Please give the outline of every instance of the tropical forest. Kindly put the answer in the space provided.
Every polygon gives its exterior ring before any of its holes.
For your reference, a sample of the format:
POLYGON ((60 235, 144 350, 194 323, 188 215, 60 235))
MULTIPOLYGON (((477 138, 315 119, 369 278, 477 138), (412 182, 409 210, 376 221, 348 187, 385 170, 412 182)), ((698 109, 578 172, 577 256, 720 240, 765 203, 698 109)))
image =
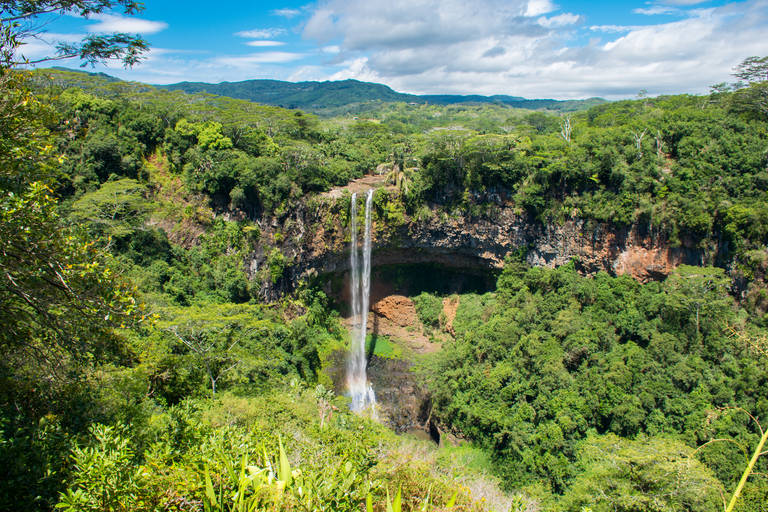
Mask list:
POLYGON ((52 15, 69 21, 131 19, 146 7, 131 0, 0 1, 0 511, 175 511, 760 512, 768 503, 768 57, 745 55, 729 64, 727 82, 695 84, 709 92, 549 99, 505 95, 405 94, 379 83, 353 79, 308 82, 253 79, 216 84, 190 80, 155 85, 88 68, 109 63, 128 74, 157 53, 138 29, 95 32, 59 43, 43 60, 28 56, 52 15))

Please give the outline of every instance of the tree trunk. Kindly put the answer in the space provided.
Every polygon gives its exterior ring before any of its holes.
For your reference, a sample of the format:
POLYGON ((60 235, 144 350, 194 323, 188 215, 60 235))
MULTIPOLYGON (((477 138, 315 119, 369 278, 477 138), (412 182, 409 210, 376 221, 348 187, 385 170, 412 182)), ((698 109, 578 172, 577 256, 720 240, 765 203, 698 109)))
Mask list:
POLYGON ((697 342, 700 338, 700 327, 699 312, 700 308, 697 304, 696 309, 696 326, 697 342))

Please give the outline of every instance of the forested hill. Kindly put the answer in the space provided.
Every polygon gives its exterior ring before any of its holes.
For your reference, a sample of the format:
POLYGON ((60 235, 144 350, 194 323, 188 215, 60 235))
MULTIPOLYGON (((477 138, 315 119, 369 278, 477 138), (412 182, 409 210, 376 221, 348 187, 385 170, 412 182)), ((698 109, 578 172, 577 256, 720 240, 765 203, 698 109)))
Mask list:
POLYGON ((167 85, 160 85, 156 87, 171 90, 179 90, 189 93, 207 93, 225 96, 278 106, 312 111, 323 108, 344 106, 350 104, 374 101, 383 102, 411 102, 426 103, 420 97, 395 91, 383 84, 369 83, 352 80, 317 82, 291 82, 275 80, 259 79, 234 82, 224 82, 216 84, 201 82, 183 82, 167 85))
POLYGON ((181 90, 188 93, 198 93, 203 92, 288 108, 295 108, 321 114, 338 112, 328 112, 329 109, 337 109, 341 107, 351 107, 356 110, 363 111, 381 102, 399 102, 447 105, 465 103, 483 104, 488 103, 507 105, 515 108, 544 109, 558 111, 570 111, 583 110, 606 101, 599 98, 592 98, 583 100, 526 99, 521 97, 504 95, 483 96, 479 95, 415 95, 396 92, 386 85, 348 79, 341 81, 309 82, 290 82, 274 80, 251 80, 213 84, 198 82, 184 82, 156 87, 172 90, 181 90))

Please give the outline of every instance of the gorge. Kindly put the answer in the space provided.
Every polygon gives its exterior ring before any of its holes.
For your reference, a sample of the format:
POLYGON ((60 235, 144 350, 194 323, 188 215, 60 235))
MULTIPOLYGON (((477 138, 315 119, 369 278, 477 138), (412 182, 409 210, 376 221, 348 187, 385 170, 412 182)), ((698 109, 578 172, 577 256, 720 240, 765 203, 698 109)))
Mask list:
MULTIPOLYGON (((674 243, 662 231, 643 223, 620 226, 574 218, 556 222, 542 222, 502 202, 495 204, 484 214, 474 215, 458 210, 451 212, 435 205, 420 218, 402 213, 395 217, 390 216, 380 205, 390 201, 398 204, 398 195, 379 180, 379 186, 367 188, 367 193, 376 193, 382 200, 375 208, 371 243, 375 266, 403 264, 432 263, 451 268, 486 273, 503 268, 505 258, 513 254, 522 254, 530 265, 554 268, 575 259, 578 270, 587 276, 602 271, 614 275, 630 275, 641 282, 662 279, 680 264, 698 265, 728 262, 728 246, 689 238, 674 243)), ((347 235, 343 212, 351 200, 348 195, 322 196, 300 206, 281 219, 267 217, 258 223, 267 240, 280 232, 278 247, 288 261, 279 281, 264 283, 261 292, 266 299, 273 299, 318 276, 344 273, 351 270, 345 242, 347 235)), ((257 247, 248 259, 251 276, 266 264, 267 250, 257 247)))

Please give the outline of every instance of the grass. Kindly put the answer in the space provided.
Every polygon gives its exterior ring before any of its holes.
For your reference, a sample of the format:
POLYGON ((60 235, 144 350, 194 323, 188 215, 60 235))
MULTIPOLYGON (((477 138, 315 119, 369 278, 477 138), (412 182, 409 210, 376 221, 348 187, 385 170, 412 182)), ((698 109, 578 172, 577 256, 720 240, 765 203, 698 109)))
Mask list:
POLYGON ((440 447, 437 454, 437 460, 440 467, 459 467, 471 474, 488 475, 492 474, 493 464, 487 451, 467 443, 456 446, 446 444, 440 447))
POLYGON ((402 347, 395 343, 386 336, 381 335, 369 334, 366 339, 366 351, 369 355, 373 355, 384 358, 393 359, 401 359, 404 355, 402 347))

